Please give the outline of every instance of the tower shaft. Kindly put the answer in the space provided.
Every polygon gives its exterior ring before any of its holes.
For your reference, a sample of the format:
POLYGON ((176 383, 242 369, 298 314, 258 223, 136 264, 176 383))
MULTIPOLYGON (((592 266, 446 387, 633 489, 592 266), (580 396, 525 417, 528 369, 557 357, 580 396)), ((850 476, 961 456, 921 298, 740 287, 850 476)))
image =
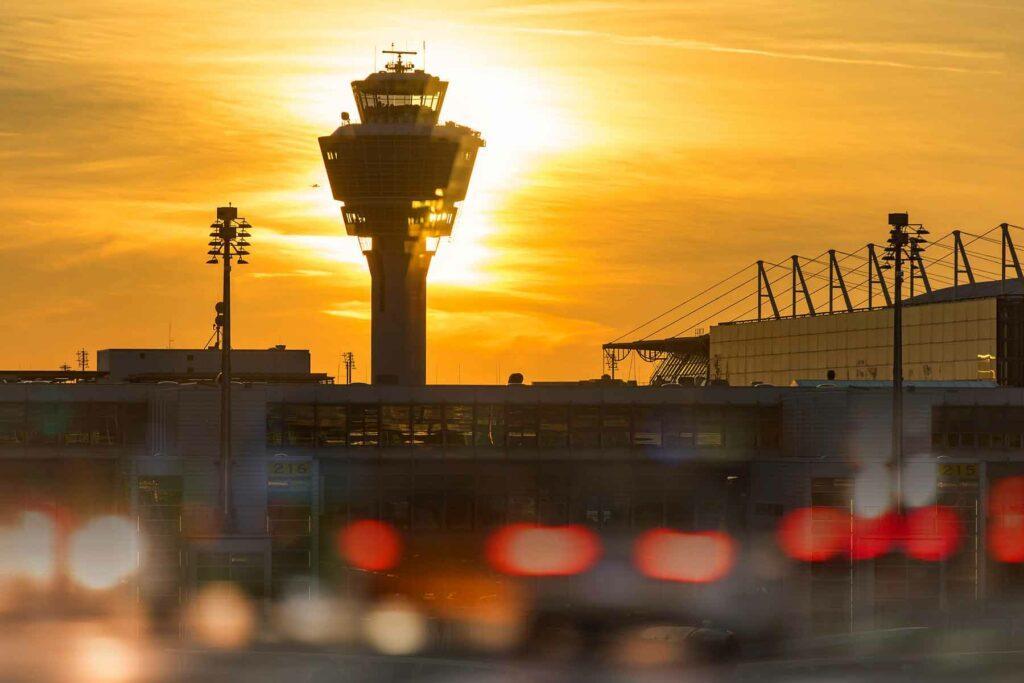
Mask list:
POLYGON ((426 378, 426 280, 432 254, 424 249, 424 239, 408 240, 398 234, 374 238, 372 250, 365 252, 372 279, 371 341, 372 345, 371 374, 374 383, 412 386, 425 384, 426 378))

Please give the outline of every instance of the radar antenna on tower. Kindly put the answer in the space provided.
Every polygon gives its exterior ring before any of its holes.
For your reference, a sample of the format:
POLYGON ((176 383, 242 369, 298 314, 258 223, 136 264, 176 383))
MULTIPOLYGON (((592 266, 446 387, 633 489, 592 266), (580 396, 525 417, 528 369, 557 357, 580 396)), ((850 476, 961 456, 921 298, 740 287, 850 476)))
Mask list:
POLYGON ((417 51, 401 50, 395 49, 392 43, 392 48, 387 50, 382 50, 383 54, 395 55, 396 59, 386 63, 386 68, 389 72, 401 74, 414 69, 414 65, 410 62, 404 62, 402 58, 405 55, 413 56, 418 54, 417 51))

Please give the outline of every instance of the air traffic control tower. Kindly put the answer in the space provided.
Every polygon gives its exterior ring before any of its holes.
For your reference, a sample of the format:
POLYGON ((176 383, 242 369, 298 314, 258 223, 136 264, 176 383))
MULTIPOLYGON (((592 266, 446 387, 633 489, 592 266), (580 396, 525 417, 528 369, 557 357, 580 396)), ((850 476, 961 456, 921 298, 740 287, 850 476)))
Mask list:
POLYGON ((383 70, 351 83, 361 123, 351 123, 347 113, 342 114, 342 125, 330 135, 318 139, 334 199, 341 201, 346 234, 356 236, 369 264, 372 281, 372 380, 374 384, 424 385, 426 373, 426 275, 441 238, 451 235, 459 202, 465 198, 477 153, 484 143, 477 131, 450 122, 437 125, 448 83, 415 67, 402 58, 415 52, 388 50, 393 59, 383 70))

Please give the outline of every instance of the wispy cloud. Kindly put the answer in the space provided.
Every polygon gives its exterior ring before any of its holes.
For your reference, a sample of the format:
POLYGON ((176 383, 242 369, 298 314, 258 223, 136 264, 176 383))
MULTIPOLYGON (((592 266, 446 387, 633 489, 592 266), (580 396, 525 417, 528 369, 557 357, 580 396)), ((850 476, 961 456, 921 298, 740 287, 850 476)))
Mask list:
POLYGON ((854 65, 903 69, 960 73, 1002 73, 997 70, 978 69, 964 66, 921 64, 896 60, 841 56, 735 46, 696 40, 655 35, 627 35, 594 30, 534 27, 512 27, 515 32, 606 40, 622 45, 676 49, 681 50, 742 55, 766 58, 831 64, 854 65))
POLYGON ((322 277, 333 275, 330 272, 321 270, 301 269, 296 270, 277 272, 257 272, 252 274, 252 277, 259 279, 284 278, 299 278, 322 277))
POLYGON ((323 310, 323 313, 334 317, 351 319, 363 321, 369 321, 371 317, 369 308, 366 301, 349 301, 336 304, 331 308, 323 310))
POLYGON ((512 5, 489 8, 485 13, 501 16, 558 16, 617 12, 658 11, 664 9, 679 9, 680 5, 678 1, 666 2, 633 2, 590 0, 571 0, 567 2, 553 2, 519 5, 512 5))

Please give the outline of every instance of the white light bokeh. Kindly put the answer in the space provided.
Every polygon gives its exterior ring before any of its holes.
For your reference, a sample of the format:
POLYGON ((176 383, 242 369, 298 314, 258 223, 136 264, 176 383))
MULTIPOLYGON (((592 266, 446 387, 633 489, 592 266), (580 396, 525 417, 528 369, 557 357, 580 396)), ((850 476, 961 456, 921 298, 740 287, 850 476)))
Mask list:
POLYGON ((96 590, 102 590, 112 588, 137 570, 139 561, 139 536, 135 525, 127 519, 111 516, 95 518, 71 535, 68 546, 68 569, 70 577, 81 586, 96 590))
POLYGON ((886 513, 892 504, 892 477, 887 466, 881 462, 865 464, 856 475, 854 481, 854 511, 856 515, 865 518, 876 518, 886 513))
POLYGON ((428 636, 426 620, 414 606, 403 600, 388 600, 373 607, 365 617, 363 625, 363 634, 369 644, 376 650, 384 654, 395 655, 411 655, 421 650, 426 645, 428 636))
POLYGON ((936 464, 933 460, 909 461, 904 468, 902 490, 905 504, 910 507, 920 507, 929 505, 935 501, 938 489, 938 469, 936 464))
POLYGON ((348 641, 354 637, 355 609, 351 604, 331 596, 297 594, 293 593, 285 597, 276 609, 277 625, 284 636, 292 640, 308 644, 321 645, 348 641))
POLYGON ((42 512, 34 511, 25 511, 19 516, 17 525, 0 530, 0 576, 44 582, 51 580, 55 572, 55 555, 56 525, 52 517, 42 512))

